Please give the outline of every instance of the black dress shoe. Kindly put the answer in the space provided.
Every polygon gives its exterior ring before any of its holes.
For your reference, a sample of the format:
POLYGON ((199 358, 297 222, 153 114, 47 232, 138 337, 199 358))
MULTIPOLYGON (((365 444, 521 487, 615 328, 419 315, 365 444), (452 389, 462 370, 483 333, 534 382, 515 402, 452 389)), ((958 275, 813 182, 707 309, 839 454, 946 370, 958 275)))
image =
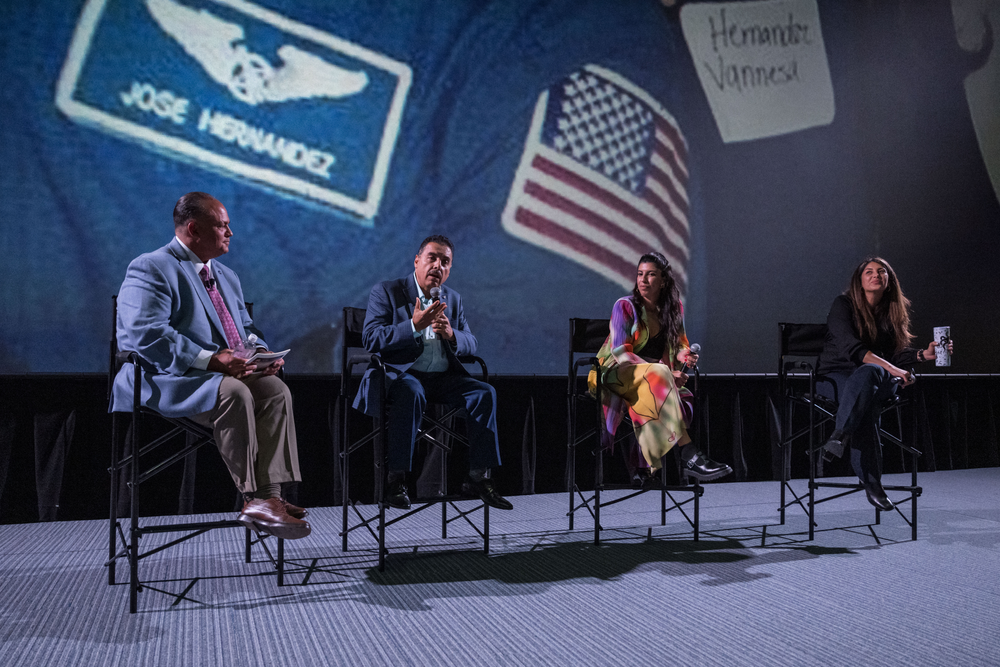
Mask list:
POLYGON ((644 490, 652 490, 661 489, 663 486, 660 471, 658 470, 652 472, 645 477, 643 481, 642 488, 644 490))
POLYGON ((480 481, 474 481, 468 477, 462 485, 462 493, 469 496, 478 496, 485 504, 497 509, 504 510, 513 510, 513 505, 498 493, 489 479, 484 479, 480 481))
POLYGON ((640 489, 645 488, 648 483, 651 476, 650 469, 648 468, 638 468, 632 476, 631 481, 631 485, 633 489, 640 489))
POLYGON ((727 475, 733 472, 731 466, 715 462, 705 457, 698 452, 696 455, 684 462, 686 474, 700 481, 710 481, 727 475))
POLYGON ((876 480, 868 484, 862 482, 865 490, 868 501, 874 506, 880 510, 885 511, 890 511, 894 509, 894 505, 888 498, 880 482, 876 480))
POLYGON ((411 502, 408 496, 406 485, 402 482, 389 482, 385 497, 385 502, 388 506, 396 509, 407 510, 411 509, 411 502))
POLYGON ((824 461, 831 462, 836 458, 842 457, 845 446, 844 444, 845 436, 843 430, 837 429, 831 435, 823 446, 822 456, 824 461))

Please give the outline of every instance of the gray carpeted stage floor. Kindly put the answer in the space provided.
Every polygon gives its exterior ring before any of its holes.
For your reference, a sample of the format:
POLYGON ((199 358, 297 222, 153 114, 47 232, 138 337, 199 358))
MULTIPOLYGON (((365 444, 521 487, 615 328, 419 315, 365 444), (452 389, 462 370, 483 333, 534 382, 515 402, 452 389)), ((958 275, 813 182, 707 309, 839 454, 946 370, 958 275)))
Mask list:
MULTIPOLYGON (((676 511, 647 538, 647 525, 658 524, 658 499, 650 494, 606 509, 604 544, 592 546, 592 520, 581 515, 574 533, 566 531, 566 495, 514 496, 514 512, 492 512, 492 556, 485 557, 472 529, 454 522, 450 541, 435 539, 440 513, 432 509, 392 529, 387 572, 378 573, 372 540, 358 533, 355 552, 339 550, 339 507, 312 510, 313 536, 288 545, 287 557, 313 568, 305 582, 303 574, 289 574, 290 585, 279 589, 267 562, 242 563, 242 534, 235 529, 217 530, 145 560, 143 577, 158 588, 186 594, 186 600, 146 590, 139 597, 140 613, 127 614, 128 585, 108 586, 104 569, 106 524, 94 521, 0 526, 2 622, 0 626, 0 665, 652 665, 1000 665, 1000 468, 922 474, 918 542, 909 542, 909 528, 897 514, 884 515, 880 526, 868 526, 875 514, 858 494, 820 506, 817 539, 805 542, 806 518, 798 511, 784 527, 777 524, 777 483, 709 484, 702 502, 702 541, 694 543, 676 511)), ((903 476, 887 476, 887 482, 904 483, 903 476)), ((151 535, 145 548, 166 538, 151 535)))

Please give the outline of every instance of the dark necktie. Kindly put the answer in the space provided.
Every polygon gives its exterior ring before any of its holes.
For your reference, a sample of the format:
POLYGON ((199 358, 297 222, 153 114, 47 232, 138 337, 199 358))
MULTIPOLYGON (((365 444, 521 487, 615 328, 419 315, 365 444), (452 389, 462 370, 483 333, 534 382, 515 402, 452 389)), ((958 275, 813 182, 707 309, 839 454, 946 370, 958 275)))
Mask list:
POLYGON ((229 348, 233 350, 240 349, 242 340, 237 328, 226 306, 220 293, 217 288, 206 264, 201 270, 200 275, 204 283, 210 298, 222 323, 229 348))

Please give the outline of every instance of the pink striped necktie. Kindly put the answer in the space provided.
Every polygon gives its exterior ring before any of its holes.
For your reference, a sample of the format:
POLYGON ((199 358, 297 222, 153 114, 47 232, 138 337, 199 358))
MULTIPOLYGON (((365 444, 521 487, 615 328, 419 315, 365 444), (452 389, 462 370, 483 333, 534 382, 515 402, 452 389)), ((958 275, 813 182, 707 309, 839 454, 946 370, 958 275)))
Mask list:
POLYGON ((200 274, 212 302, 222 323, 229 348, 233 350, 240 349, 242 340, 238 330, 225 304, 221 295, 216 286, 216 281, 212 279, 207 265, 201 269, 200 274))

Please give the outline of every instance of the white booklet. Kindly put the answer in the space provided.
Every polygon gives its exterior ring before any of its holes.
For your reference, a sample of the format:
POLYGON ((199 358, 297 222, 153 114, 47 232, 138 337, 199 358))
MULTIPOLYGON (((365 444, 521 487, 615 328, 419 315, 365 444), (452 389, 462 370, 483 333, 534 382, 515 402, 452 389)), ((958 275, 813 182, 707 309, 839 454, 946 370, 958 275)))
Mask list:
POLYGON ((279 352, 256 352, 247 359, 248 363, 255 363, 259 370, 261 370, 269 366, 278 359, 282 359, 291 349, 287 349, 279 352))

